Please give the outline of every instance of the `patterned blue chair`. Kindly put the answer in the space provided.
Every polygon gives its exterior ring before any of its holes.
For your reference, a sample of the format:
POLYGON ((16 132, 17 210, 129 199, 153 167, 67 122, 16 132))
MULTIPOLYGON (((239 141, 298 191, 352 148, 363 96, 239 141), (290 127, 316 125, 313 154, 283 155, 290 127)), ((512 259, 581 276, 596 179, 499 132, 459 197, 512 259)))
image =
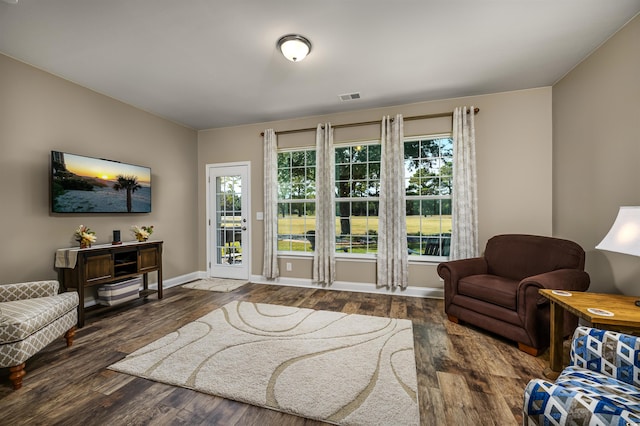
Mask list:
POLYGON ((578 327, 575 332, 571 346, 571 364, 560 375, 554 383, 538 379, 531 380, 525 389, 523 411, 523 425, 614 425, 619 426, 640 425, 640 338, 620 333, 584 327, 578 327))

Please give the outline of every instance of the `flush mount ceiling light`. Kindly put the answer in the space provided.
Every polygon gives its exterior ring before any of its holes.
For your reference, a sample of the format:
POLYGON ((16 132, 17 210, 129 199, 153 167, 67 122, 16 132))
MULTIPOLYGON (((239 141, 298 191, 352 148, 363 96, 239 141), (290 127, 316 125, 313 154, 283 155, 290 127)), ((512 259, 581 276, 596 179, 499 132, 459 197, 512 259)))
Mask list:
POLYGON ((309 40, 301 35, 294 34, 290 34, 282 37, 278 40, 277 45, 280 50, 286 59, 293 62, 298 62, 304 59, 308 55, 311 50, 311 44, 309 40))

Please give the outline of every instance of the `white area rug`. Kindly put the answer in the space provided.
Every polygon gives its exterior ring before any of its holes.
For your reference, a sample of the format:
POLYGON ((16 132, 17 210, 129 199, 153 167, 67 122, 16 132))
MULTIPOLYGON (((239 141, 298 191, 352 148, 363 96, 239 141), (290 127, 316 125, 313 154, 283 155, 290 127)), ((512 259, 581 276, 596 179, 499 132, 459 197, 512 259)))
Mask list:
POLYGON ((341 425, 419 425, 417 381, 411 320, 404 320, 235 301, 228 304, 129 355, 123 360, 110 366, 112 370, 305 417, 341 425))
POLYGON ((234 290, 250 282, 246 280, 242 280, 219 278, 207 278, 182 285, 187 288, 211 291, 224 292, 229 292, 234 290))

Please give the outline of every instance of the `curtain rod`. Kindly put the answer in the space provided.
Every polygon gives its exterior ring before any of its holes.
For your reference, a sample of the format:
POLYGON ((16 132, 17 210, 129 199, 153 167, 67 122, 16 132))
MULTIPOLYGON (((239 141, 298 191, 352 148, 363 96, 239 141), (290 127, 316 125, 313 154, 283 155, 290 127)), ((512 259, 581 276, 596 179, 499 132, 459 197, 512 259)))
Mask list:
MULTIPOLYGON (((405 117, 404 116, 404 120, 407 121, 429 119, 445 117, 452 117, 454 112, 442 112, 444 113, 439 113, 415 116, 405 117)), ((372 121, 360 122, 334 125, 331 127, 335 129, 340 128, 353 127, 369 125, 380 124, 381 120, 374 120, 372 121)), ((276 131, 275 134, 280 135, 297 133, 314 131, 318 128, 316 126, 311 128, 305 128, 281 131, 276 131)), ((480 110, 477 106, 474 110, 474 114, 478 114, 480 110)), ((264 137, 264 132, 261 132, 260 135, 264 137)))

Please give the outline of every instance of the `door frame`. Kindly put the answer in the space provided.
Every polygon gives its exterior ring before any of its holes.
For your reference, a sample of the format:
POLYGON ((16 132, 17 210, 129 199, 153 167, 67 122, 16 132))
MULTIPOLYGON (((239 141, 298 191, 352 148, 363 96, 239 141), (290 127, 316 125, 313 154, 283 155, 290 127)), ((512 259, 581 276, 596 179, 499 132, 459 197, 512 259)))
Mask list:
POLYGON ((206 251, 207 273, 207 277, 213 277, 212 273, 214 258, 213 260, 214 251, 212 247, 213 242, 211 237, 212 233, 211 230, 215 225, 215 213, 211 207, 211 195, 212 184, 211 179, 212 169, 228 167, 246 167, 246 177, 247 183, 243 182, 243 189, 246 185, 247 196, 246 203, 247 230, 243 236, 243 241, 247 241, 242 254, 242 262, 246 265, 247 277, 241 278, 249 280, 251 275, 251 253, 252 241, 251 243, 252 225, 251 194, 251 161, 242 161, 240 162, 218 163, 205 164, 206 181, 206 251))

